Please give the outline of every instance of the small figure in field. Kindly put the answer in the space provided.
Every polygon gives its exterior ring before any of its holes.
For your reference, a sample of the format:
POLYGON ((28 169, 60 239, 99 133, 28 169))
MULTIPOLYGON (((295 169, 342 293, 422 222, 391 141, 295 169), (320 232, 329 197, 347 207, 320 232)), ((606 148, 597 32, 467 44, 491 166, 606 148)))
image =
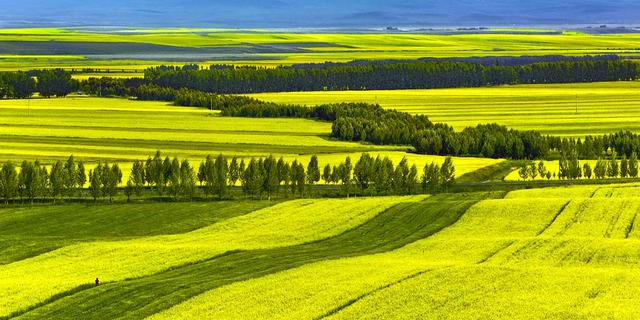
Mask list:
POLYGON ((98 277, 96 277, 95 282, 96 287, 100 285, 100 281, 98 277))

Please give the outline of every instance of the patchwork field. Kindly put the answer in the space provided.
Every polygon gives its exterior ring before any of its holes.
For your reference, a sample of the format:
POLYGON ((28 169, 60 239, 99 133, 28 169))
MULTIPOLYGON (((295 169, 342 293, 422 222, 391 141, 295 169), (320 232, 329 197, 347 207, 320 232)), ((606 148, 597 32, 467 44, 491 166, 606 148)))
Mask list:
POLYGON ((416 33, 310 33, 286 31, 203 29, 154 29, 27 28, 23 29, 5 29, 0 31, 0 70, 10 70, 59 67, 71 69, 93 68, 98 69, 140 69, 159 64, 181 64, 185 62, 229 63, 272 66, 286 64, 333 61, 340 62, 358 59, 415 59, 425 57, 512 56, 529 55, 589 55, 614 53, 626 56, 638 56, 640 34, 617 34, 597 35, 574 32, 548 32, 536 30, 495 29, 482 33, 447 32, 438 34, 416 33))
MULTIPOLYGON (((408 146, 378 146, 332 140, 328 137, 331 130, 331 123, 299 119, 260 119, 219 117, 216 112, 197 108, 174 107, 163 102, 150 102, 119 99, 95 98, 77 96, 58 99, 0 100, 0 161, 9 159, 16 161, 39 159, 45 163, 65 158, 72 154, 77 158, 92 162, 99 161, 120 161, 124 173, 128 174, 131 161, 138 159, 143 160, 160 150, 166 155, 190 159, 198 163, 210 154, 245 157, 284 156, 286 160, 299 159, 306 164, 314 153, 318 155, 320 165, 341 163, 347 155, 357 160, 362 152, 369 152, 373 155, 389 156, 396 164, 405 156, 420 168, 433 161, 442 162, 444 158, 435 156, 424 156, 407 153, 408 146)), ((470 158, 455 158, 456 174, 461 175, 495 163, 501 160, 470 158)))
MULTIPOLYGON (((60 319, 81 316, 85 319, 118 318, 140 319, 247 318, 265 319, 372 318, 475 319, 479 318, 632 319, 637 312, 640 248, 637 215, 640 205, 638 185, 611 185, 550 188, 499 193, 444 194, 428 197, 388 197, 333 200, 295 200, 260 209, 266 203, 241 203, 236 206, 199 204, 210 211, 201 225, 181 214, 182 226, 145 232, 127 230, 113 222, 114 234, 95 229, 107 239, 82 238, 84 232, 71 225, 66 246, 28 259, 17 258, 0 266, 1 314, 32 318, 60 319), (97 288, 89 284, 98 275, 107 283, 97 288), (155 233, 185 233, 159 236, 155 233)), ((2 223, 37 221, 40 214, 54 214, 56 207, 42 207, 42 211, 26 216, 10 208, 2 223)), ((56 234, 62 225, 55 219, 48 224, 53 231, 45 232, 45 222, 39 222, 41 235, 56 234)), ((81 219, 97 212, 57 211, 60 216, 71 215, 81 219)), ((20 237, 22 226, 11 228, 7 236, 20 237)), ((140 225, 148 217, 137 214, 140 225)))
POLYGON ((363 91, 317 92, 292 92, 257 94, 252 96, 260 99, 277 102, 305 104, 310 105, 335 102, 360 102, 377 103, 383 106, 411 113, 428 115, 432 121, 449 123, 458 130, 482 123, 497 123, 524 130, 537 130, 551 135, 582 137, 589 134, 594 135, 626 130, 640 132, 640 82, 609 82, 599 83, 503 86, 498 87, 450 89, 363 91))
MULTIPOLYGON (((329 198, 313 198, 314 192, 301 192, 300 199, 250 200, 232 195, 233 200, 202 199, 137 196, 134 203, 125 203, 123 194, 112 204, 73 197, 22 202, 27 186, 43 188, 41 183, 21 183, 20 199, 12 199, 0 207, 0 320, 12 319, 457 319, 636 319, 640 311, 640 183, 573 186, 514 190, 525 185, 498 180, 520 180, 517 171, 509 172, 525 161, 458 157, 453 159, 457 186, 441 188, 442 193, 429 195, 329 198)), ((640 59, 640 34, 594 34, 536 29, 496 29, 465 31, 326 33, 262 30, 81 28, 0 29, 0 71, 59 67, 72 70, 76 79, 105 76, 123 78, 143 76, 143 69, 160 64, 223 63, 269 66, 361 59, 402 59, 489 56, 617 54, 640 59)), ((414 154, 411 146, 381 146, 330 139, 330 122, 302 119, 221 117, 216 110, 173 106, 169 103, 74 95, 57 99, 0 100, 0 162, 38 159, 47 166, 72 154, 91 170, 99 162, 119 162, 126 182, 133 162, 162 151, 164 156, 188 159, 195 167, 208 155, 247 158, 273 156, 306 163, 317 154, 320 167, 340 164, 348 155, 355 163, 362 153, 389 158, 396 164, 405 157, 420 170, 429 162, 443 163, 444 157, 414 154)), ((640 81, 626 82, 508 86, 454 89, 269 93, 250 95, 261 100, 309 105, 343 102, 368 102, 414 114, 427 114, 432 121, 448 123, 458 130, 484 123, 499 123, 515 129, 534 130, 555 136, 580 137, 630 130, 640 134, 640 81)), ((14 179, 8 174, 0 174, 0 194, 14 179)), ((265 170, 251 180, 270 185, 265 170)), ((545 161, 548 171, 558 172, 558 161, 545 161)), ((190 191, 173 174, 172 187, 190 191)))

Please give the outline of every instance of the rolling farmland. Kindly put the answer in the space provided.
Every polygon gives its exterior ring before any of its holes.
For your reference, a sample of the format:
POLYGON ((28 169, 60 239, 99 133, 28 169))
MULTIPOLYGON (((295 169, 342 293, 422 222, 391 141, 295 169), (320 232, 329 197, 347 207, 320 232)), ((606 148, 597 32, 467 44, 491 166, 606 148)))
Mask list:
MULTIPOLYGON (((312 155, 317 154, 321 165, 339 163, 349 156, 356 160, 362 152, 369 152, 373 155, 389 156, 396 164, 405 156, 420 168, 433 161, 442 162, 442 157, 411 154, 406 146, 379 146, 330 140, 331 123, 301 119, 263 119, 218 117, 217 111, 195 108, 175 107, 163 102, 148 102, 123 99, 76 96, 58 99, 2 100, 0 105, 0 160, 39 159, 45 163, 66 158, 72 154, 77 158, 90 162, 101 161, 117 161, 121 163, 124 174, 128 175, 132 160, 143 160, 160 150, 166 155, 189 159, 197 163, 209 155, 237 156, 244 158, 273 156, 282 156, 287 160, 298 159, 307 164, 312 155)), ((456 158, 457 175, 461 175, 499 162, 501 160, 470 158, 456 158)))
POLYGON ((69 318, 82 312, 84 318, 118 317, 163 319, 220 318, 310 319, 315 318, 448 318, 507 317, 512 318, 545 317, 563 319, 580 317, 626 319, 638 311, 627 304, 640 287, 633 285, 638 277, 635 266, 640 256, 635 213, 640 205, 636 185, 612 185, 523 190, 509 193, 441 195, 429 197, 362 198, 346 200, 295 200, 235 217, 220 212, 225 218, 196 231, 170 236, 153 236, 115 242, 92 242, 88 239, 37 257, 0 266, 0 275, 29 274, 30 265, 56 263, 56 259, 86 259, 91 262, 125 256, 116 248, 135 245, 140 257, 148 261, 168 247, 180 246, 196 263, 181 266, 177 256, 177 268, 167 270, 167 264, 141 269, 139 264, 133 273, 105 277, 106 284, 97 288, 83 286, 82 267, 100 274, 112 274, 114 264, 73 263, 73 267, 45 268, 38 276, 5 278, 0 283, 12 284, 12 304, 4 304, 3 315, 18 312, 25 318, 69 318), (195 258, 235 247, 249 250, 202 260, 195 258), (73 278, 78 288, 46 301, 48 295, 71 289, 66 282, 73 278), (215 244, 228 233, 241 240, 215 244), (53 279, 64 274, 65 286, 55 285, 53 279), (126 301, 118 301, 115 296, 127 296, 126 301), (148 245, 161 239, 163 244, 148 245))
POLYGON ((291 92, 256 94, 251 96, 260 99, 282 103, 293 103, 310 105, 339 102, 360 102, 377 103, 385 107, 416 114, 426 114, 432 121, 448 123, 457 130, 483 123, 499 123, 515 129, 536 130, 546 134, 561 136, 581 137, 627 130, 639 132, 640 82, 610 82, 604 83, 525 85, 477 88, 413 90, 384 90, 325 92, 291 92))
POLYGON ((164 271, 169 268, 203 260, 234 250, 252 250, 286 246, 313 241, 339 234, 366 221, 385 209, 410 198, 395 197, 345 200, 300 200, 288 202, 253 212, 184 234, 158 236, 122 241, 83 242, 46 253, 33 258, 19 261, 0 267, 0 289, 8 299, 3 299, 0 305, 0 316, 6 316, 24 309, 52 296, 83 285, 87 274, 100 274, 105 282, 116 281, 139 277, 164 271), (317 214, 318 210, 328 214, 317 214))
POLYGON ((455 224, 432 237, 388 253, 317 263, 258 279, 242 282, 211 291, 157 315, 153 319, 201 317, 244 318, 334 318, 338 319, 363 318, 453 318, 474 319, 478 317, 539 318, 631 318, 637 310, 626 303, 640 288, 632 284, 639 276, 635 268, 638 244, 634 233, 616 232, 634 228, 633 203, 637 207, 638 197, 590 198, 573 197, 574 190, 565 193, 563 189, 551 192, 555 198, 539 199, 523 190, 517 196, 502 200, 486 200, 475 205, 455 224), (238 308, 245 300, 260 301, 258 310, 238 308), (606 206, 618 208, 627 207, 609 218, 602 219, 606 206), (306 274, 319 275, 315 281, 308 282, 306 274))
POLYGON ((152 29, 26 28, 22 29, 3 29, 0 33, 0 70, 19 70, 58 67, 69 69, 91 68, 119 73, 129 73, 133 70, 141 71, 147 67, 162 64, 176 65, 191 62, 271 66, 301 63, 343 62, 358 59, 414 59, 426 57, 516 56, 525 55, 576 55, 618 54, 626 56, 637 56, 640 39, 638 34, 610 34, 598 35, 575 32, 549 32, 534 30, 497 29, 475 34, 462 31, 440 34, 419 33, 386 33, 374 32, 352 33, 310 33, 291 31, 208 29, 152 29))
POLYGON ((640 148, 640 72, 634 59, 640 58, 640 34, 604 26, 578 29, 585 32, 531 28, 418 29, 408 33, 392 26, 387 29, 342 30, 87 27, 0 29, 0 319, 297 319, 636 319, 640 310, 640 186, 637 167, 640 148), (488 65, 435 61, 421 69, 406 63, 378 69, 372 65, 394 59, 493 57, 507 57, 488 65), (520 179, 518 168, 542 161, 548 171, 560 177, 558 157, 564 161, 561 180, 520 179), (582 179, 579 166, 599 157, 608 160, 596 181, 582 179), (296 66, 280 74, 269 68, 297 63, 352 62, 357 68, 296 66), (285 92, 250 94, 256 101, 222 93, 343 88, 347 91, 285 92), (485 87, 418 90, 347 90, 351 88, 415 88, 434 81, 434 87, 477 86, 485 87), (486 83, 534 83, 588 81, 608 82, 490 86, 486 83), (496 126, 460 131, 488 122, 504 125, 512 131, 496 126), (600 136, 595 143, 575 142, 586 135, 600 136), (159 68, 144 75, 144 69, 165 64, 184 68, 159 68), (337 104, 308 111, 299 105, 337 104), (456 132, 418 117, 453 126, 456 132), (178 105, 208 105, 223 111, 178 105), (524 56, 564 55, 541 58, 510 59, 524 56), (602 135, 628 130, 613 138, 602 135), (619 166, 614 155, 626 156, 619 166), (585 57, 607 54, 623 57, 585 57))

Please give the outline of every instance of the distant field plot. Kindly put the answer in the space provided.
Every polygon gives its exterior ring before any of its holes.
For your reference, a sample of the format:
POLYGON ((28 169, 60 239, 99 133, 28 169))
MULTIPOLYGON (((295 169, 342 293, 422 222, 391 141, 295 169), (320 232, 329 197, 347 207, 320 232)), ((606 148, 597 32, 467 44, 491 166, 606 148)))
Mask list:
POLYGON ((626 56, 639 55, 640 34, 618 34, 596 35, 573 32, 559 32, 507 29, 496 29, 485 33, 465 34, 459 31, 448 34, 402 33, 312 33, 260 30, 188 29, 141 29, 103 30, 87 28, 53 28, 28 29, 0 29, 0 70, 9 70, 51 67, 75 68, 90 67, 97 68, 101 65, 114 69, 143 67, 155 64, 178 64, 186 62, 248 64, 270 66, 327 61, 342 62, 357 59, 413 59, 427 57, 512 56, 529 55, 590 55, 614 53, 626 56), (64 55, 68 59, 56 59, 64 55))
POLYGON ((503 86, 499 87, 448 89, 318 92, 295 92, 256 94, 251 96, 265 100, 284 103, 295 103, 311 105, 336 102, 360 102, 377 103, 385 107, 396 109, 414 114, 426 114, 432 121, 447 123, 460 130, 466 127, 484 123, 499 123, 515 129, 528 130, 537 130, 546 134, 579 137, 609 133, 625 130, 640 132, 640 82, 613 82, 601 83, 503 86))
MULTIPOLYGON (((405 156, 421 170, 426 163, 443 161, 443 157, 409 154, 407 146, 377 146, 332 140, 328 137, 331 130, 331 123, 301 119, 267 119, 219 117, 216 111, 195 108, 175 107, 163 102, 150 102, 121 99, 94 98, 77 96, 60 99, 0 100, 0 160, 12 160, 17 161, 38 159, 46 163, 65 158, 71 154, 90 163, 88 169, 97 161, 120 162, 126 179, 132 160, 143 160, 160 150, 166 155, 189 159, 198 163, 208 155, 238 156, 244 158, 274 156, 283 156, 288 160, 298 159, 306 164, 314 153, 319 156, 320 165, 341 163, 349 155, 354 162, 364 152, 369 152, 373 155, 388 156, 396 163, 405 156)), ((470 158, 456 158, 457 176, 496 163, 501 160, 470 158)))

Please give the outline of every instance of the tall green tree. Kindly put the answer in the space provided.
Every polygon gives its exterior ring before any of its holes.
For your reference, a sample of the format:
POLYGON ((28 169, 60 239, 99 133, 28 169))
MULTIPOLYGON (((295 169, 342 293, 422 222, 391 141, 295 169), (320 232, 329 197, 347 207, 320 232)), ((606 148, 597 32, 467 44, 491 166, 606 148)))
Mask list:
POLYGON ((64 174, 64 188, 68 197, 71 197, 75 195, 78 187, 78 175, 77 166, 73 155, 70 155, 66 162, 65 161, 63 170, 64 174))
POLYGON ((102 173, 103 171, 101 163, 98 163, 94 169, 89 171, 89 192, 95 201, 102 196, 102 173))
POLYGON ((547 169, 545 165, 544 161, 539 161, 538 166, 537 164, 537 168, 538 174, 542 177, 546 177, 547 173, 547 169))
POLYGON ((423 170, 422 183, 422 187, 424 192, 436 192, 440 184, 440 167, 432 161, 430 164, 426 164, 423 170))
POLYGON ((316 183, 320 180, 320 170, 317 156, 314 154, 311 158, 309 163, 307 167, 306 178, 307 176, 307 182, 310 186, 316 183))
POLYGON ((145 177, 144 166, 142 162, 138 160, 134 161, 129 179, 130 182, 131 180, 132 195, 141 196, 142 192, 145 182, 145 177))
POLYGON ((302 163, 298 163, 293 170, 295 170, 296 174, 295 175, 297 181, 296 182, 296 186, 298 190, 298 192, 301 197, 304 196, 304 192, 306 184, 308 180, 306 176, 304 165, 302 163))
POLYGON ((253 198, 257 195, 261 193, 261 189, 263 185, 263 174, 261 166, 257 160, 252 158, 246 167, 241 176, 241 183, 245 194, 249 195, 253 198))
MULTIPOLYGON (((172 160, 167 156, 166 156, 162 163, 161 167, 162 173, 162 177, 161 181, 164 187, 165 187, 172 182, 171 181, 173 173, 175 173, 179 174, 179 170, 175 171, 176 167, 172 160)), ((173 160, 177 160, 174 156, 173 160)), ((178 163, 178 170, 179 168, 179 161, 178 163)))
POLYGON ((363 193, 369 188, 369 184, 373 182, 374 170, 374 159, 367 153, 363 153, 359 159, 354 166, 353 173, 353 178, 355 183, 360 189, 363 193))
POLYGON ((272 200, 271 199, 272 194, 277 193, 280 183, 280 178, 278 172, 277 162, 273 156, 269 155, 263 162, 263 169, 264 179, 262 188, 267 194, 268 200, 272 200))
POLYGON ((585 178, 590 179, 592 178, 593 174, 590 164, 587 162, 585 162, 583 166, 583 174, 585 178))
POLYGON ((608 164, 607 171, 607 176, 610 178, 614 178, 618 176, 619 174, 619 166, 615 152, 613 152, 608 164))
POLYGON ((228 186, 229 172, 229 167, 227 159, 220 153, 216 159, 214 171, 215 179, 214 178, 215 184, 215 190, 219 198, 222 199, 226 195, 228 186))
POLYGON ((181 188, 180 188, 182 195, 188 199, 192 199, 195 193, 196 187, 196 180, 195 173, 193 169, 188 160, 184 159, 180 166, 180 180, 181 188))
POLYGON ((169 190, 172 196, 177 199, 182 192, 181 188, 180 173, 180 163, 176 156, 169 162, 168 169, 164 167, 165 160, 163 163, 164 172, 164 176, 169 178, 168 183, 169 181, 169 190))
POLYGON ((626 178, 628 175, 629 174, 628 169, 629 169, 627 157, 624 153, 620 162, 620 174, 621 178, 626 178))
POLYGON ((638 161, 637 154, 634 152, 633 152, 630 157, 629 161, 628 170, 629 176, 632 178, 637 178, 638 176, 638 161))
POLYGON ((416 192, 416 187, 418 184, 418 171, 417 167, 414 163, 410 169, 407 181, 407 192, 410 194, 415 194, 416 192))
POLYGON ((449 187, 454 183, 455 179, 455 167, 453 163, 453 161, 451 157, 446 157, 440 169, 441 181, 442 186, 446 189, 449 187))
POLYGON ((598 179, 603 179, 606 177, 608 169, 608 163, 602 159, 598 159, 595 166, 594 171, 594 176, 598 179))
POLYGON ((410 171, 410 169, 408 165, 408 161, 406 157, 403 158, 398 164, 395 169, 393 177, 394 185, 394 192, 397 194, 407 194, 408 185, 409 183, 408 178, 410 171))
POLYGON ((231 161, 229 165, 229 181, 231 186, 235 186, 238 181, 240 177, 240 169, 237 157, 235 156, 234 156, 231 161))
POLYGON ((84 164, 82 161, 78 161, 77 171, 77 175, 76 177, 77 181, 76 183, 79 189, 80 195, 82 197, 83 192, 82 190, 87 182, 87 178, 86 171, 84 164))
POLYGON ((287 161, 286 163, 282 157, 280 157, 277 164, 277 168, 280 184, 281 184, 285 187, 282 188, 284 192, 284 195, 287 196, 288 188, 291 178, 291 167, 287 161))
POLYGON ((65 193, 65 176, 63 164, 59 160, 52 165, 51 170, 49 175, 50 187, 50 194, 54 200, 59 196, 65 193))
POLYGON ((117 195, 118 187, 117 189, 118 184, 119 168, 116 164, 112 167, 106 162, 102 167, 101 179, 102 185, 102 194, 107 197, 108 197, 110 202, 112 202, 114 197, 117 195))
POLYGON ((352 172, 353 168, 350 157, 348 155, 344 162, 339 165, 338 170, 339 181, 341 182, 341 187, 347 198, 349 197, 351 191, 352 181, 352 172))
POLYGON ((331 165, 330 164, 326 164, 323 169, 322 178, 324 180, 325 184, 329 184, 333 182, 332 177, 331 169, 331 165))
POLYGON ((18 191, 18 175, 16 169, 14 165, 11 161, 8 161, 3 164, 0 170, 0 194, 4 199, 6 204, 8 204, 10 199, 16 196, 18 191))
POLYGON ((534 161, 529 166, 528 171, 529 169, 529 175, 533 181, 534 180, 535 180, 538 175, 538 168, 534 161))
POLYGON ((528 169, 528 166, 524 165, 525 166, 520 167, 518 171, 519 176, 521 179, 526 181, 528 178, 530 173, 528 169))
POLYGON ((205 198, 212 194, 216 192, 215 188, 216 188, 215 160, 208 154, 204 162, 201 166, 199 171, 200 171, 201 178, 204 183, 204 188, 205 198))

